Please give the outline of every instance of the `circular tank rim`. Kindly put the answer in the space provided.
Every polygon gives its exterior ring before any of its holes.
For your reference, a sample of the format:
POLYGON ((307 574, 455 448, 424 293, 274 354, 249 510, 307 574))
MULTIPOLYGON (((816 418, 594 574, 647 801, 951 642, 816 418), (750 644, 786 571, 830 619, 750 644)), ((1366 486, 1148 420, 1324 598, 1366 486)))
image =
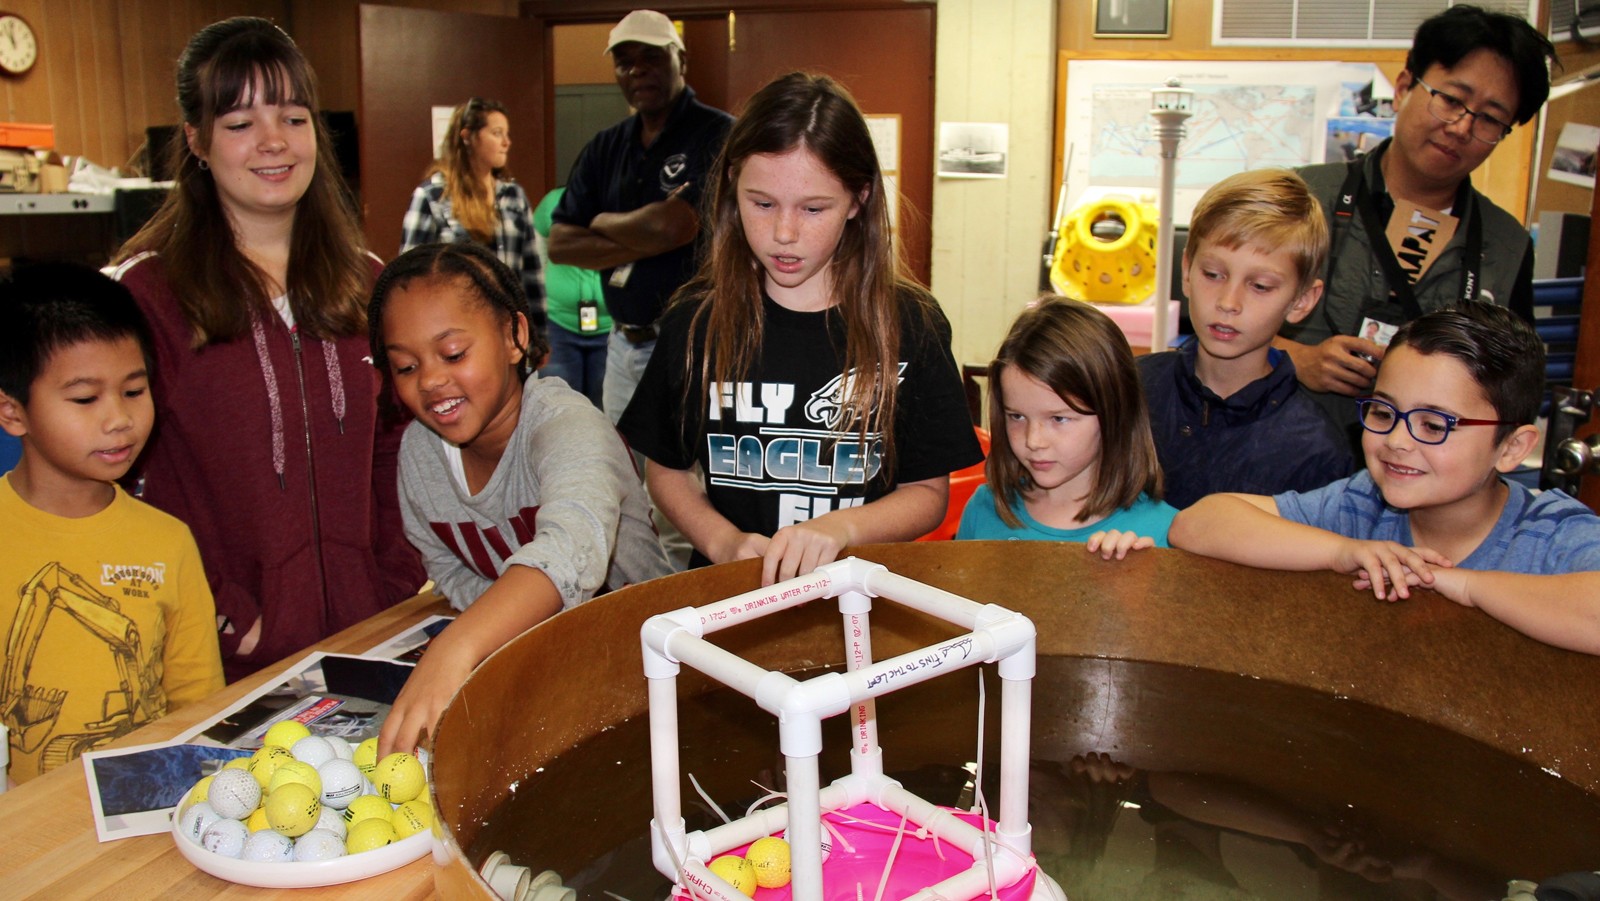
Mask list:
MULTIPOLYGON (((853 555, 883 563, 896 572, 978 600, 1015 608, 1035 620, 1038 654, 1164 664, 1265 679, 1383 708, 1454 732, 1536 766, 1600 798, 1600 758, 1584 693, 1569 689, 1600 680, 1600 658, 1545 646, 1478 612, 1423 591, 1408 601, 1385 605, 1351 588, 1347 576, 1259 571, 1164 548, 1140 552, 1123 561, 1101 561, 1078 545, 1047 542, 938 542, 853 548, 853 555)), ((442 896, 495 897, 473 870, 464 848, 477 833, 462 811, 493 809, 519 777, 597 729, 643 713, 645 708, 638 628, 649 615, 738 594, 759 586, 759 561, 740 561, 631 586, 565 612, 512 641, 479 667, 443 714, 434 746, 437 888, 442 896), (483 717, 510 698, 527 712, 523 717, 483 717), (610 681, 594 678, 597 670, 632 675, 610 681), (474 776, 485 794, 466 797, 474 776), (582 691, 536 689, 551 684, 582 691)), ((824 627, 726 645, 758 662, 814 664, 812 644, 839 640, 824 627)), ((934 637, 924 623, 894 619, 892 603, 874 605, 875 655, 882 657, 934 637), (880 643, 877 626, 886 622, 901 629, 880 643)))

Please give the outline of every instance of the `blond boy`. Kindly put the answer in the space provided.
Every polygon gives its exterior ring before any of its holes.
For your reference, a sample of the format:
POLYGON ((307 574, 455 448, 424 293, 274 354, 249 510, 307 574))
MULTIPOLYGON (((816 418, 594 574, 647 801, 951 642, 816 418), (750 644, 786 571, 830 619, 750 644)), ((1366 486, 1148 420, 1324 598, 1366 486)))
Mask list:
POLYGON ((1314 311, 1322 292, 1321 272, 1327 251, 1327 228, 1318 203, 1300 177, 1283 168, 1243 172, 1214 185, 1196 206, 1183 259, 1183 282, 1196 337, 1178 350, 1141 357, 1139 363, 1169 503, 1181 509, 1216 491, 1274 494, 1289 489, 1310 490, 1346 475, 1354 468, 1348 441, 1299 383, 1289 354, 1272 347, 1273 338, 1285 322, 1299 322, 1314 311))

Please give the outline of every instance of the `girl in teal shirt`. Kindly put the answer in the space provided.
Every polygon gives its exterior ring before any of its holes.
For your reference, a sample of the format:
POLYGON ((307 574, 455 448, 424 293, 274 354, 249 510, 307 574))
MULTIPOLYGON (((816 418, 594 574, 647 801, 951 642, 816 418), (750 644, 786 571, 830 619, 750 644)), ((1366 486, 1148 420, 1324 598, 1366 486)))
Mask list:
POLYGON ((1046 296, 1018 317, 989 368, 989 428, 996 437, 986 464, 986 482, 967 502, 956 538, 1079 541, 1106 559, 1121 559, 1131 550, 1167 545, 1167 530, 1177 511, 1161 500, 1161 475, 1135 362, 1125 337, 1107 316, 1086 303, 1046 296))

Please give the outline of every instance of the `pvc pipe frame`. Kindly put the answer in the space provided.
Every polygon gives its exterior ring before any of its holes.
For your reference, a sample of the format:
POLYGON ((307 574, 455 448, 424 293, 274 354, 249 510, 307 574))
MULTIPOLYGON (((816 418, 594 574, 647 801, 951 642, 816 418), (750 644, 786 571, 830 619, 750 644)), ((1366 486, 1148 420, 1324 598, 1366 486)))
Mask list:
POLYGON ((821 901, 821 814, 869 801, 899 814, 972 855, 974 867, 911 897, 918 899, 974 896, 988 892, 991 856, 997 885, 1010 885, 1031 866, 1031 829, 1027 817, 1028 756, 1031 721, 1031 681, 1035 673, 1035 633, 1031 620, 994 604, 985 605, 889 572, 885 567, 852 557, 828 564, 807 575, 696 608, 685 608, 649 618, 640 630, 649 693, 653 799, 652 860, 658 870, 703 900, 740 901, 743 895, 704 867, 713 856, 788 826, 794 901, 821 901), (995 661, 1002 681, 1001 812, 991 846, 982 833, 883 776, 874 698, 962 668, 995 661), (687 834, 681 808, 676 679, 683 662, 746 695, 779 719, 780 745, 786 759, 789 803, 762 810, 714 829, 687 834), (758 667, 704 639, 706 634, 822 598, 838 597, 844 629, 846 673, 827 673, 804 681, 758 667), (970 630, 964 635, 881 662, 873 662, 870 635, 871 598, 881 596, 970 630), (853 709, 851 773, 826 787, 820 785, 821 720, 853 709))

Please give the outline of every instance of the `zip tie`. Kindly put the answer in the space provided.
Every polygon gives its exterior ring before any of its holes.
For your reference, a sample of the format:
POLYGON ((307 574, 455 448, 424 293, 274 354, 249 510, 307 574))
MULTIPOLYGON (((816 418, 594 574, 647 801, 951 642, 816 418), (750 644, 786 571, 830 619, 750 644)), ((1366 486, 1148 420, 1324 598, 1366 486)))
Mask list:
POLYGON ((873 901, 882 901, 887 882, 900 845, 905 833, 906 815, 902 813, 899 826, 896 832, 896 836, 886 857, 884 866, 873 901))
POLYGON ((974 806, 969 812, 977 813, 980 807, 979 800, 982 796, 984 752, 985 722, 986 694, 983 669, 980 665, 977 669, 978 684, 977 733, 977 743, 974 780, 975 791, 974 806))
POLYGON ((856 853, 856 849, 826 817, 822 817, 822 823, 846 853, 856 853))
POLYGON ((688 773, 687 775, 694 789, 705 802, 722 820, 724 824, 731 823, 731 819, 716 803, 701 786, 692 773, 688 773))

